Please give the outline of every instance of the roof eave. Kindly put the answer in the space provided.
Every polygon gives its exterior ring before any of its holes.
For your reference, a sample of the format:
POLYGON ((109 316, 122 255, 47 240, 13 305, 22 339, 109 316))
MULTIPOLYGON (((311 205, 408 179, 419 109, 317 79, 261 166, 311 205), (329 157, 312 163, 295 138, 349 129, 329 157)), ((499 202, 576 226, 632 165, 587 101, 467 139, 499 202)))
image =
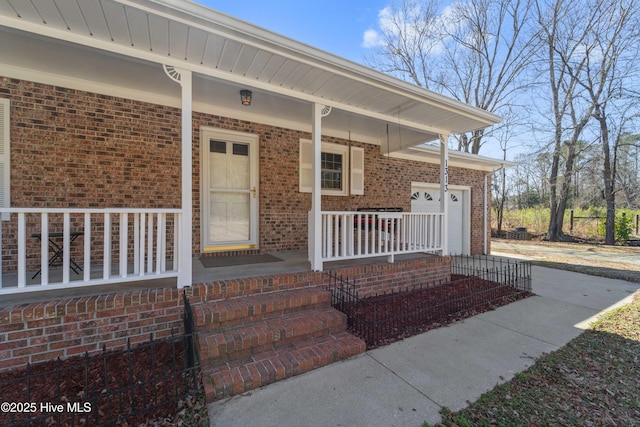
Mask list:
MULTIPOLYGON (((507 167, 515 167, 517 163, 505 160, 498 159, 457 151, 449 150, 449 166, 481 170, 487 172, 494 172, 507 167)), ((440 149, 434 146, 422 145, 423 146, 410 147, 400 151, 388 154, 389 157, 440 164, 440 149)))
POLYGON ((468 132, 490 126, 500 122, 502 118, 495 114, 415 85, 314 47, 263 28, 191 1, 179 0, 115 0, 124 4, 135 4, 139 6, 154 5, 170 9, 188 17, 191 24, 196 24, 200 21, 204 22, 209 29, 211 24, 217 27, 224 28, 227 35, 230 31, 245 43, 249 43, 263 48, 267 45, 280 54, 300 60, 317 67, 342 74, 380 88, 400 94, 420 102, 434 105, 447 110, 456 112, 484 124, 470 129, 460 130, 452 133, 468 132))

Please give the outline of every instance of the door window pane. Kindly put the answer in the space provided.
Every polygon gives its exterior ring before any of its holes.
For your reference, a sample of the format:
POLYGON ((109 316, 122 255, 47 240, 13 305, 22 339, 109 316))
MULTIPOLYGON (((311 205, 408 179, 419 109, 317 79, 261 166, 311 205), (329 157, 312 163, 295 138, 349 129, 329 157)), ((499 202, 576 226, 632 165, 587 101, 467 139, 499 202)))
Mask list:
POLYGON ((211 217, 210 218, 210 241, 216 243, 250 240, 250 225, 249 194, 245 193, 231 193, 217 193, 212 196, 210 206, 211 217))

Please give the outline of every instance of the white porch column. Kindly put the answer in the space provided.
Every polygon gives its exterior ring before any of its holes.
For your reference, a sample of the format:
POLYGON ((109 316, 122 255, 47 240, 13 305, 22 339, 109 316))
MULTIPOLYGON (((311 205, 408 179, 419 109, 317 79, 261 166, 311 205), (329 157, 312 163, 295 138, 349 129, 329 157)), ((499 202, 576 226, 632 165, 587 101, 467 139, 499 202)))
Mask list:
POLYGON ((312 173, 313 177, 312 182, 312 202, 311 211, 309 217, 309 237, 308 246, 310 263, 312 271, 322 271, 323 267, 321 250, 322 246, 321 204, 321 122, 323 105, 312 103, 312 173))
POLYGON ((182 106, 182 171, 181 175, 182 179, 182 200, 181 204, 182 210, 180 229, 180 239, 178 288, 192 285, 192 223, 193 219, 192 210, 192 142, 192 75, 191 71, 181 70, 182 106))
POLYGON ((440 210, 443 215, 442 222, 442 255, 449 255, 448 242, 448 238, 449 234, 448 229, 449 225, 448 216, 449 197, 450 197, 448 189, 448 141, 449 135, 439 134, 440 144, 440 210))
POLYGON ((177 263, 178 272, 177 285, 179 289, 192 284, 192 210, 193 206, 192 199, 192 71, 165 66, 164 70, 169 77, 181 85, 181 93, 182 105, 181 112, 182 116, 181 129, 181 160, 182 164, 181 173, 181 211, 179 229, 177 224, 175 231, 179 236, 178 258, 174 257, 174 263, 177 263))

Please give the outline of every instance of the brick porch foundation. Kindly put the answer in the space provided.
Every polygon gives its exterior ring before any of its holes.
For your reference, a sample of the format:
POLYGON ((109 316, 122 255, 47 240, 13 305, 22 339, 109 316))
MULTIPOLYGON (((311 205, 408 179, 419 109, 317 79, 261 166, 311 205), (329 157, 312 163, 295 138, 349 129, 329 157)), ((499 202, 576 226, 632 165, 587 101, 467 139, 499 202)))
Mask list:
MULTIPOLYGON (((210 345, 217 340, 200 340, 200 351, 204 358, 230 366, 234 358, 252 356, 266 349, 300 344, 299 360, 287 370, 260 373, 260 379, 241 377, 242 387, 233 382, 225 390, 225 396, 236 390, 252 388, 332 362, 334 353, 341 359, 365 350, 363 344, 346 335, 342 317, 331 311, 325 291, 327 276, 320 272, 302 272, 195 284, 185 290, 194 310, 199 336, 217 334, 222 337, 226 331, 257 320, 265 327, 255 338, 262 344, 242 348, 218 359, 212 356, 221 350, 210 345), (265 319, 273 315, 281 317, 285 313, 293 316, 275 329, 292 331, 293 335, 283 336, 271 334, 265 319), (314 329, 317 323, 327 325, 327 329, 314 329), (326 355, 319 354, 324 349, 333 349, 326 355), (310 312, 309 316, 299 316, 304 312, 310 312)), ((63 299, 0 308, 0 371, 59 357, 64 358, 101 351, 103 344, 110 350, 123 349, 128 337, 133 344, 147 340, 152 332, 157 339, 183 331, 182 315, 184 310, 181 291, 177 289, 148 289, 63 299)), ((355 280, 362 296, 398 289, 416 284, 435 283, 449 279, 451 258, 432 256, 386 263, 361 265, 331 269, 336 273, 355 280)), ((225 346, 235 349, 236 345, 226 342, 225 346)), ((210 389, 209 399, 215 395, 210 389)), ((257 367, 250 372, 260 372, 257 367)))

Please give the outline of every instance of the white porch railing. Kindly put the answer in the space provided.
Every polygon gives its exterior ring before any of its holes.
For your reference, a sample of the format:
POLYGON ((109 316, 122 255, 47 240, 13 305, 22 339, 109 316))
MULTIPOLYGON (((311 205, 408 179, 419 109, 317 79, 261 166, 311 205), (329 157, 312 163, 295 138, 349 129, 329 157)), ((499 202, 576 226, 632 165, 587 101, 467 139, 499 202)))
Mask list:
POLYGON ((322 261, 328 261, 383 256, 387 256, 389 261, 393 263, 395 255, 411 253, 441 251, 443 244, 443 214, 439 213, 431 214, 419 213, 381 212, 333 212, 323 211, 322 216, 322 261))
POLYGON ((0 221, 0 261, 2 268, 0 279, 0 295, 7 294, 73 287, 80 285, 91 285, 126 282, 178 276, 180 213, 180 209, 76 209, 54 208, 1 208, 0 213, 11 216, 9 221, 0 221))

